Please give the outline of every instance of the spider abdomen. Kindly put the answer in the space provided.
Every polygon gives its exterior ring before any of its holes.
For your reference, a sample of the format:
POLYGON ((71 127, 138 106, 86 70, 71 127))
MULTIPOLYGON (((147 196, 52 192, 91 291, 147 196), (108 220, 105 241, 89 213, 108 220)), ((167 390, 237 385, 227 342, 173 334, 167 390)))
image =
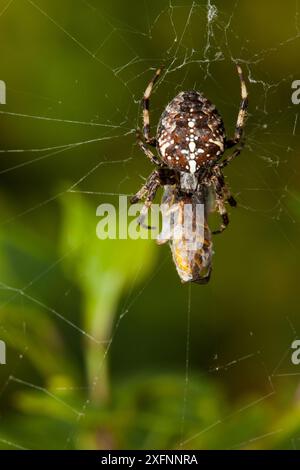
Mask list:
POLYGON ((158 127, 157 136, 158 151, 163 162, 170 168, 186 172, 195 173, 210 161, 214 161, 218 160, 224 151, 225 134, 223 122, 218 112, 213 104, 201 94, 195 91, 187 91, 179 94, 168 104, 160 119, 158 127))

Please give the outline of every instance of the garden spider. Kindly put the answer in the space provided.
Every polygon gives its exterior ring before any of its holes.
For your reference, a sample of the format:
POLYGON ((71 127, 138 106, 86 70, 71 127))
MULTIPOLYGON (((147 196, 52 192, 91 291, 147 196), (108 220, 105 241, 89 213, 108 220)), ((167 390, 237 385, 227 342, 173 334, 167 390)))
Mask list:
MULTIPOLYGON (((208 193, 213 191, 215 199, 215 208, 221 217, 221 224, 219 229, 212 233, 216 234, 221 233, 227 227, 229 220, 225 204, 235 207, 236 202, 225 183, 222 171, 235 157, 239 155, 243 147, 242 138, 247 115, 248 95, 241 67, 237 64, 237 69, 241 85, 241 101, 233 139, 227 139, 222 118, 213 104, 201 94, 193 90, 179 93, 167 106, 161 116, 158 126, 156 138, 150 135, 149 103, 152 90, 162 70, 158 69, 147 87, 142 101, 143 105, 143 133, 137 132, 137 142, 146 155, 156 167, 138 193, 130 199, 132 204, 144 199, 145 201, 139 220, 142 225, 160 186, 172 187, 172 191, 165 197, 169 206, 180 201, 196 203, 200 201, 206 206, 208 202, 208 193), (233 153, 223 158, 224 151, 231 148, 239 143, 233 153), (156 147, 159 157, 154 154, 146 145, 156 147)), ((197 255, 188 251, 184 257, 182 245, 179 253, 175 254, 173 245, 173 257, 180 276, 183 281, 207 282, 211 269, 209 261, 204 271, 203 267, 204 254, 199 247, 197 255), (179 271, 179 265, 182 265, 186 275, 179 271), (198 261, 195 266, 196 257, 198 261)), ((211 251, 210 232, 207 226, 205 238, 211 251)))

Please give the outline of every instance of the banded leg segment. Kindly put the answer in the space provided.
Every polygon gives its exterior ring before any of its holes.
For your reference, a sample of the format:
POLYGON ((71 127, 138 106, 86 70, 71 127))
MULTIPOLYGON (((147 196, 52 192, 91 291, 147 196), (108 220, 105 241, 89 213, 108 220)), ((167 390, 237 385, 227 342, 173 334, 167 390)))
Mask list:
POLYGON ((222 168, 226 167, 230 162, 238 156, 239 156, 244 147, 244 143, 241 143, 233 152, 233 153, 227 156, 219 163, 219 167, 222 168))
POLYGON ((145 200, 144 205, 141 211, 139 219, 139 224, 145 227, 143 223, 147 215, 148 210, 149 210, 156 195, 156 193, 160 186, 169 185, 174 185, 178 183, 177 176, 174 171, 167 168, 160 168, 160 169, 153 171, 149 177, 146 182, 142 187, 135 195, 131 197, 130 202, 132 204, 136 203, 144 199, 145 200))
POLYGON ((161 73, 161 69, 159 68, 156 72, 153 78, 148 85, 145 91, 142 102, 143 104, 143 132, 144 138, 146 143, 153 146, 156 146, 156 140, 155 138, 150 136, 150 117, 149 112, 150 102, 150 98, 152 91, 154 85, 158 79, 161 73))
POLYGON ((162 166, 163 164, 159 158, 149 149, 148 149, 146 145, 142 139, 142 137, 139 131, 137 131, 137 143, 141 149, 150 160, 151 162, 152 163, 158 166, 162 166))
POLYGON ((140 213, 138 220, 138 224, 146 228, 152 228, 144 225, 145 219, 155 197, 158 188, 162 185, 160 175, 158 171, 153 171, 149 177, 146 182, 138 192, 130 199, 131 205, 138 202, 145 198, 144 205, 140 213))
POLYGON ((230 148, 240 142, 242 137, 246 121, 247 116, 248 102, 248 94, 243 74, 241 67, 237 64, 237 69, 240 80, 241 86, 241 101, 237 120, 236 124, 235 133, 233 139, 226 140, 226 149, 230 148))
POLYGON ((219 171, 215 171, 217 172, 212 176, 212 180, 216 196, 216 206, 217 210, 221 217, 222 221, 221 225, 219 229, 213 232, 213 234, 220 234, 225 230, 229 223, 229 217, 225 205, 226 201, 231 207, 236 207, 237 203, 233 196, 231 195, 230 191, 225 182, 223 174, 219 171))

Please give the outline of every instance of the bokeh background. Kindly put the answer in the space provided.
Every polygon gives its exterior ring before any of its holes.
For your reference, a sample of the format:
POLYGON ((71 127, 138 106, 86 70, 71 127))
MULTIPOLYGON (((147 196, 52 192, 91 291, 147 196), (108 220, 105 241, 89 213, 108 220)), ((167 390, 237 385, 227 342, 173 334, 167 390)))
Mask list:
POLYGON ((299 225, 300 221, 299 160, 300 107, 291 103, 291 83, 299 77, 300 18, 298 1, 289 0, 281 4, 257 1, 169 1, 23 0, 0 0, 1 78, 7 84, 7 104, 0 106, 0 338, 7 343, 7 365, 0 365, 0 447, 4 449, 254 449, 300 448, 300 366, 291 364, 292 344, 299 331, 299 225), (135 144, 135 129, 140 123, 140 98, 156 67, 164 65, 164 73, 153 95, 151 117, 154 131, 160 114, 170 99, 183 89, 195 88, 204 92, 217 106, 224 119, 228 135, 233 133, 240 97, 239 84, 234 62, 242 64, 251 96, 245 151, 226 170, 226 179, 238 201, 238 209, 230 211, 231 224, 223 235, 215 238, 214 272, 208 286, 181 285, 167 246, 157 247, 153 241, 110 240, 100 242, 96 236, 96 207, 103 202, 118 205, 118 194, 134 194, 153 168, 135 144))

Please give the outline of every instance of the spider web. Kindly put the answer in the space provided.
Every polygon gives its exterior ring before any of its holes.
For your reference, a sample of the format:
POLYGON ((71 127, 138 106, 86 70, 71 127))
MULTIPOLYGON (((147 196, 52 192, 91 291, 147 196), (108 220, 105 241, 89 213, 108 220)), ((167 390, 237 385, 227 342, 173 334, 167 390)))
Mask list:
MULTIPOLYGON (((233 134, 240 96, 234 64, 239 63, 243 68, 250 94, 250 108, 246 131, 246 145, 242 155, 226 171, 228 183, 240 203, 225 237, 215 240, 216 251, 214 276, 221 280, 211 283, 205 291, 196 286, 183 287, 170 273, 172 268, 169 254, 163 250, 157 267, 140 283, 138 269, 125 299, 120 302, 109 337, 103 340, 83 328, 79 314, 68 310, 68 303, 62 300, 74 292, 75 286, 66 279, 62 288, 57 286, 52 299, 46 287, 74 251, 68 251, 27 272, 19 259, 20 283, 11 283, 11 274, 1 270, 1 311, 11 305, 32 306, 44 312, 82 345, 93 344, 99 353, 97 369, 92 384, 87 386, 82 379, 68 388, 82 392, 82 401, 76 405, 39 378, 33 383, 31 369, 22 365, 29 360, 31 347, 26 316, 20 315, 19 325, 23 333, 23 350, 16 344, 17 355, 11 365, 9 357, 2 380, 1 395, 4 407, 11 391, 33 390, 38 395, 45 396, 74 415, 74 426, 66 430, 62 448, 70 448, 76 442, 78 430, 83 427, 92 404, 90 397, 99 384, 102 371, 111 357, 112 366, 123 357, 127 374, 140 372, 144 364, 132 365, 144 343, 150 354, 155 344, 151 335, 159 327, 159 338, 165 338, 171 321, 184 331, 184 335, 175 334, 174 340, 185 345, 177 348, 176 362, 166 358, 165 368, 180 370, 182 381, 182 397, 178 422, 178 448, 193 448, 218 428, 225 429, 249 411, 273 402, 287 391, 296 391, 299 371, 289 361, 290 344, 298 335, 296 284, 287 270, 297 273, 299 228, 298 191, 299 110, 291 101, 291 83, 295 79, 300 37, 299 1, 292 1, 272 12, 273 18, 282 18, 282 29, 262 22, 269 14, 260 4, 256 17, 245 2, 231 1, 224 6, 220 1, 136 2, 133 16, 122 2, 103 2, 80 0, 74 3, 43 0, 0 1, 0 21, 5 37, 3 73, 7 75, 8 104, 0 109, 2 134, 7 134, 0 150, 2 191, 8 207, 3 206, 1 227, 14 239, 22 226, 45 237, 45 231, 50 230, 54 241, 58 237, 56 229, 48 226, 44 214, 47 209, 55 222, 61 198, 82 195, 96 211, 99 202, 116 201, 119 195, 133 193, 152 170, 135 146, 135 130, 140 124, 140 98, 155 69, 163 64, 163 73, 151 99, 152 129, 167 102, 181 90, 195 87, 211 98, 224 118, 228 136, 233 134), (206 427, 192 433, 190 425, 190 392, 193 374, 226 386, 235 406, 206 427), (136 315, 151 315, 151 310, 159 310, 158 293, 162 281, 173 294, 165 293, 168 300, 179 299, 176 313, 155 315, 148 333, 137 329, 143 325, 136 315), (283 266, 275 269, 273 288, 282 289, 282 296, 272 290, 267 293, 261 320, 251 320, 251 310, 256 308, 256 298, 264 292, 263 276, 274 273, 263 266, 280 258, 283 266), (237 302, 232 278, 249 275, 249 306, 237 302), (55 51, 67 49, 72 56, 62 67, 68 77, 56 76, 55 65, 61 70, 62 57, 51 54, 51 47, 55 51), (22 14, 31 18, 28 32, 25 27, 14 37, 9 31, 22 14), (220 333, 220 313, 223 303, 228 304, 230 332, 220 333), (230 350, 214 335, 215 331, 234 339, 235 343, 230 350), (137 346, 122 357, 118 344, 126 345, 126 338, 137 346), (270 249, 261 244, 256 250, 260 234, 270 233, 270 249), (42 76, 44 66, 49 66, 48 81, 31 80, 33 75, 42 76), (245 250, 247 261, 252 251, 257 263, 250 268, 242 262, 245 250), (253 242, 248 235, 245 246, 240 239, 246 235, 243 224, 249 229, 253 223, 253 242), (91 99, 87 90, 98 83, 99 95, 91 99), (273 321, 283 333, 270 338, 273 321), (244 381, 241 394, 232 384, 244 381), (75 9, 74 21, 68 20, 68 11, 75 9), (21 42, 29 31, 33 42, 21 42), (153 304, 148 308, 143 305, 153 296, 153 304), (17 78, 11 80, 13 67, 17 69, 17 78), (75 98, 86 93, 86 103, 75 98), (257 36, 253 28, 253 17, 257 20, 257 36), (200 343, 209 336, 212 345, 200 343), (34 42, 40 34, 39 47, 34 42)), ((271 446, 277 436, 288 431, 276 422, 266 431, 239 440, 233 431, 230 447, 271 446)), ((19 441, 2 438, 3 447, 28 448, 26 436, 19 435, 19 441)), ((289 436, 290 448, 299 448, 300 434, 296 431, 289 436)), ((283 409, 289 409, 292 393, 287 392, 283 409)), ((8 335, 13 334, 3 319, 0 328, 8 335)), ((86 241, 95 237, 95 233, 89 233, 86 241)), ((160 367, 155 361, 149 365, 160 367)))

